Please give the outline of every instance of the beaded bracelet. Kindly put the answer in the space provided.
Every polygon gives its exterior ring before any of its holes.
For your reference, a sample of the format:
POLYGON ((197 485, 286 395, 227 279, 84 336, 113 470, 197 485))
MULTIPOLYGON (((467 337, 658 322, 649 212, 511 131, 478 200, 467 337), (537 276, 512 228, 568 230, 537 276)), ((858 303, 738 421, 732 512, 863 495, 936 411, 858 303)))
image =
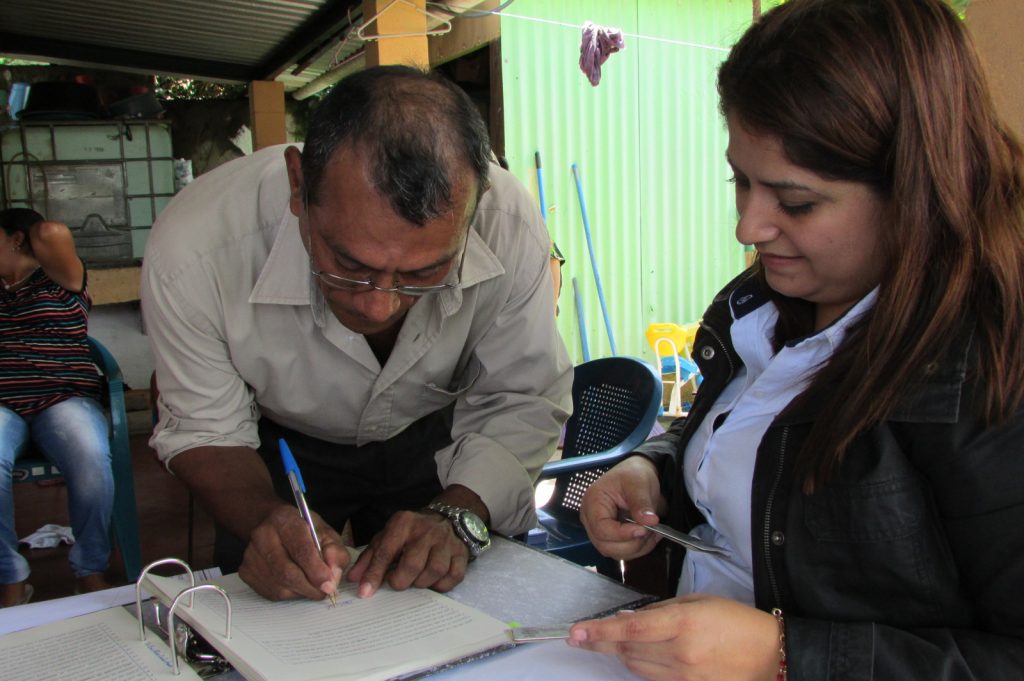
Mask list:
POLYGON ((787 664, 785 642, 785 624, 782 610, 779 608, 773 608, 771 612, 778 624, 779 630, 779 653, 780 657, 776 677, 776 681, 787 681, 787 664))

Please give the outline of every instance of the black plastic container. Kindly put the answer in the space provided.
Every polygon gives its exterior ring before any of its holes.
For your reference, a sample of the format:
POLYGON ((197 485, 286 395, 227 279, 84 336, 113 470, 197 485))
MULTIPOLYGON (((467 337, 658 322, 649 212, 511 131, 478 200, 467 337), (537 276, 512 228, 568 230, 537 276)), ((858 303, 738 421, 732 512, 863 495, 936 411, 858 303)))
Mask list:
POLYGON ((72 82, 54 81, 31 83, 26 103, 19 116, 19 120, 88 120, 100 118, 102 111, 98 94, 94 86, 72 82))

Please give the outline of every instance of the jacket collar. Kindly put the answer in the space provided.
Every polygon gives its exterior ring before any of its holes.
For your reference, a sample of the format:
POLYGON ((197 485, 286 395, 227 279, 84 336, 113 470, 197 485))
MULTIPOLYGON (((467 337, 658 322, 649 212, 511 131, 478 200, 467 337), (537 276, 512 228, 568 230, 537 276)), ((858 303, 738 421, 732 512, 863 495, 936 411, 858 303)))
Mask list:
MULTIPOLYGON (((970 359, 973 339, 973 326, 965 325, 957 332, 957 339, 943 359, 928 366, 910 386, 886 420, 898 422, 954 423, 958 420, 963 387, 970 359)), ((728 354, 733 366, 741 366, 742 362, 732 345, 729 332, 734 314, 737 318, 748 313, 767 301, 767 291, 749 269, 735 279, 718 294, 704 315, 702 326, 716 337, 728 354)), ((784 410, 785 417, 776 421, 780 426, 813 421, 817 416, 818 404, 812 400, 801 409, 790 412, 784 410)))
POLYGON ((756 276, 750 276, 740 281, 728 298, 730 308, 733 317, 738 320, 769 302, 770 298, 766 289, 761 285, 756 276))

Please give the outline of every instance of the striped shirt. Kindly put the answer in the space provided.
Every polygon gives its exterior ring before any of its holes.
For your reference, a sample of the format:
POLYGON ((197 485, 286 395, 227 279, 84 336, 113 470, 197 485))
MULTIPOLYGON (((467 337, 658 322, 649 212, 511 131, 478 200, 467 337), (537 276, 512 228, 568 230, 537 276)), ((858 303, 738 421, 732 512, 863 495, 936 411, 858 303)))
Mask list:
POLYGON ((38 268, 23 286, 11 292, 0 286, 0 404, 23 416, 30 416, 70 397, 83 396, 98 399, 101 392, 101 378, 87 343, 87 321, 91 300, 84 286, 80 294, 68 291, 47 277, 42 268, 38 268))

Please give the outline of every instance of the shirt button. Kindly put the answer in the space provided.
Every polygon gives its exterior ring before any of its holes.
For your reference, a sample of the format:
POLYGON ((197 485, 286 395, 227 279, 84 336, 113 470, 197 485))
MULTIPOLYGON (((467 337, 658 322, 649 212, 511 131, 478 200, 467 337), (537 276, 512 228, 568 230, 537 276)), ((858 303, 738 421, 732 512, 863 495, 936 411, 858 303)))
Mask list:
POLYGON ((771 541, 773 545, 777 546, 781 546, 785 544, 785 536, 784 532, 776 530, 772 532, 771 537, 771 541))
POLYGON ((701 348, 700 354, 703 360, 709 360, 713 358, 715 354, 714 348, 710 346, 705 346, 701 348))

